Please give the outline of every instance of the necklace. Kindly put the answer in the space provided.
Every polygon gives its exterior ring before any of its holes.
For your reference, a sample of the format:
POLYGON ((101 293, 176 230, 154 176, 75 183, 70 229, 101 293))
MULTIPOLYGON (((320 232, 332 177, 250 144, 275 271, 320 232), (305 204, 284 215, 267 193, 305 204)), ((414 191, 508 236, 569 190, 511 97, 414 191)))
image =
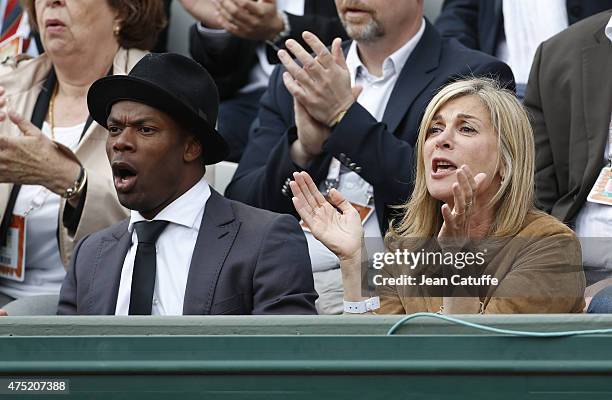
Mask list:
POLYGON ((58 93, 58 84, 56 84, 54 88, 54 89, 49 105, 48 117, 50 124, 51 137, 54 142, 55 140, 55 135, 54 130, 55 126, 54 111, 54 107, 55 99, 58 93))

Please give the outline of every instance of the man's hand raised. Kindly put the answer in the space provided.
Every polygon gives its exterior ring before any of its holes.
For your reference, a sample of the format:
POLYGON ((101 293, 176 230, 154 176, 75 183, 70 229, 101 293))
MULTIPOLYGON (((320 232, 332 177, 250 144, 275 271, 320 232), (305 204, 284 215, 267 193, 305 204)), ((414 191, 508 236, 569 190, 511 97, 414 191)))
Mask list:
POLYGON ((296 41, 291 39, 286 42, 287 51, 279 50, 278 55, 288 73, 283 76, 284 82, 288 90, 313 118, 326 126, 331 127, 338 119, 356 100, 362 89, 358 86, 352 88, 350 74, 341 47, 341 39, 337 38, 333 41, 331 53, 315 35, 309 32, 304 32, 303 37, 307 44, 312 48, 316 55, 315 58, 310 54, 296 41), (289 55, 288 51, 294 54, 302 66, 298 65, 289 55))

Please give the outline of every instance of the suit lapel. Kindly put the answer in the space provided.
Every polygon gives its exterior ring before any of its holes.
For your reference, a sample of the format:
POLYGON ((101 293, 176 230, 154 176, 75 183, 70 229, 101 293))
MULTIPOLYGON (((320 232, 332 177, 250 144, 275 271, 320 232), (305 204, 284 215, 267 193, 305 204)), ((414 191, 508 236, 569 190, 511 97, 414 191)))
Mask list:
POLYGON ((392 92, 383 117, 383 122, 386 122, 389 132, 394 132, 397 128, 415 100, 434 78, 434 74, 430 73, 438 67, 441 48, 441 40, 438 34, 428 21, 426 21, 426 27, 423 36, 404 65, 396 84, 392 92))
POLYGON ((589 157, 583 181, 590 185, 594 181, 602 166, 605 148, 608 137, 608 131, 612 108, 612 75, 608 72, 612 70, 612 47, 604 34, 603 29, 599 29, 595 36, 594 45, 584 47, 582 53, 582 94, 586 131, 588 139, 588 153, 589 157))
POLYGON ((493 0, 492 2, 493 4, 494 16, 496 20, 501 19, 503 26, 503 0, 493 0))
POLYGON ((116 307, 122 268, 127 253, 132 243, 131 236, 128 230, 128 220, 120 224, 108 237, 101 240, 93 269, 92 285, 90 291, 90 296, 87 301, 87 314, 100 315, 114 315, 116 307))
POLYGON ((212 302, 220 272, 234 241, 240 226, 240 222, 236 220, 230 202, 215 191, 211 189, 211 195, 205 206, 205 210, 195 246, 189 271, 184 300, 183 315, 205 315, 210 314, 212 302))

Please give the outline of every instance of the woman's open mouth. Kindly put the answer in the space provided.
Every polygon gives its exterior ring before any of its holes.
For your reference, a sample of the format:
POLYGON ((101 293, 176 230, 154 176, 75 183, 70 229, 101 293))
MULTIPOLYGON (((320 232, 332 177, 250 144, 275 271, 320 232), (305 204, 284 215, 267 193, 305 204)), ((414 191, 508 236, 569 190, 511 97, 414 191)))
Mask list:
POLYGON ((450 175, 454 174, 458 168, 454 163, 447 159, 439 158, 434 158, 432 161, 431 177, 435 179, 441 179, 450 175))

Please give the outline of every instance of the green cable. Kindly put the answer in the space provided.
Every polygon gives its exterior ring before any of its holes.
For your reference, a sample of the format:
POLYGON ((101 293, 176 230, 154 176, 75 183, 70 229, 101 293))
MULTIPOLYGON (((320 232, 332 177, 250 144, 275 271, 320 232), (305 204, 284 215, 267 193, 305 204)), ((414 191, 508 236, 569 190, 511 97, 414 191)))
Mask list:
POLYGON ((440 319, 446 321, 480 330, 501 334, 529 337, 561 337, 579 335, 612 333, 612 328, 587 330, 547 332, 535 332, 496 328, 466 321, 445 315, 425 312, 421 312, 406 316, 400 320, 390 328, 387 334, 389 336, 394 334, 396 330, 409 320, 425 317, 440 319))

